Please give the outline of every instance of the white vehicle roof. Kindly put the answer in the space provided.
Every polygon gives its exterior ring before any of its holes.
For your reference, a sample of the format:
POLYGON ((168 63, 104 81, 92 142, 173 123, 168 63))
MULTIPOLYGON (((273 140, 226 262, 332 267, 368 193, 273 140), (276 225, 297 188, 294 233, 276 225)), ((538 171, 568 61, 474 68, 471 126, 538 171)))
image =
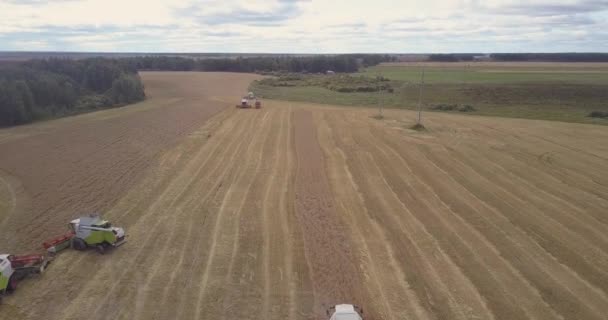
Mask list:
POLYGON ((71 223, 75 224, 79 224, 85 226, 99 225, 105 222, 99 215, 95 214, 91 214, 90 216, 83 216, 77 219, 72 220, 71 223))
POLYGON ((347 304, 341 304, 335 306, 335 311, 330 320, 362 320, 361 316, 358 313, 355 309, 353 305, 347 304))

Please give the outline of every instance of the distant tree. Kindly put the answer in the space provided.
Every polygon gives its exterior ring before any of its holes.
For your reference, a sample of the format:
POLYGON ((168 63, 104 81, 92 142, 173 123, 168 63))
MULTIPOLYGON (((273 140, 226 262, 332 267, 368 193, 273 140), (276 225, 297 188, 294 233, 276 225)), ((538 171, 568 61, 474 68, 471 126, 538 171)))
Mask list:
POLYGON ((23 123, 27 121, 27 113, 23 99, 17 88, 15 83, 2 82, 0 85, 0 124, 5 125, 13 125, 23 123))
POLYGON ((15 90, 19 97, 24 109, 25 115, 28 118, 30 118, 34 111, 35 103, 32 92, 26 82, 21 80, 15 82, 15 90))
POLYGON ((91 61, 85 70, 84 77, 84 84, 86 88, 90 90, 98 93, 102 93, 106 91, 111 88, 113 81, 120 76, 121 70, 115 65, 111 63, 105 61, 105 59, 91 61))
POLYGON ((120 104, 126 103, 126 104, 135 102, 143 100, 145 98, 145 94, 143 86, 141 81, 137 75, 122 74, 120 77, 113 81, 112 86, 110 90, 110 96, 115 103, 120 104))

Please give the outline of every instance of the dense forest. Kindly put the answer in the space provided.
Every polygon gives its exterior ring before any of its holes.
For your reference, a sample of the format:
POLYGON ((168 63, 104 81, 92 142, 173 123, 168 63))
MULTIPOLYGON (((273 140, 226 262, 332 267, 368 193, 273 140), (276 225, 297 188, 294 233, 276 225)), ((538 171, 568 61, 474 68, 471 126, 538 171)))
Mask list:
POLYGON ((139 70, 194 71, 218 71, 241 72, 279 72, 298 73, 302 72, 315 73, 324 73, 329 70, 344 73, 356 72, 361 67, 376 65, 382 62, 394 61, 395 57, 387 55, 361 54, 349 54, 345 55, 289 56, 278 56, 238 58, 214 58, 197 60, 186 58, 162 56, 154 56, 127 58, 123 59, 130 67, 139 70))
POLYGON ((73 114, 95 109, 127 104, 143 100, 145 97, 144 88, 136 70, 120 60, 96 58, 81 60, 50 59, 46 60, 34 60, 21 63, 0 65, 0 126, 4 126, 27 123, 36 120, 73 114))

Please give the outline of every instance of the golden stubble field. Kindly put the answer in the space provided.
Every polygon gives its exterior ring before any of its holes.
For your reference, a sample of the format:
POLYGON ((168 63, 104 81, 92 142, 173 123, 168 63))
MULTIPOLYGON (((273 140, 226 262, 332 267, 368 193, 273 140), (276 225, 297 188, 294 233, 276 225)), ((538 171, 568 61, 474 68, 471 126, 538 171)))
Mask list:
POLYGON ((266 100, 262 110, 238 110, 233 107, 255 76, 217 73, 142 73, 150 99, 138 105, 0 131, 0 250, 17 254, 39 249, 40 242, 63 231, 67 222, 81 213, 100 211, 115 224, 126 228, 129 243, 106 255, 68 251, 61 254, 42 276, 27 279, 0 307, 0 318, 15 319, 324 319, 326 307, 344 302, 362 305, 367 319, 604 319, 608 311, 608 140, 608 127, 565 123, 466 116, 432 113, 425 118, 427 133, 408 130, 416 114, 408 111, 385 111, 385 120, 372 119, 375 110, 312 105, 266 100))

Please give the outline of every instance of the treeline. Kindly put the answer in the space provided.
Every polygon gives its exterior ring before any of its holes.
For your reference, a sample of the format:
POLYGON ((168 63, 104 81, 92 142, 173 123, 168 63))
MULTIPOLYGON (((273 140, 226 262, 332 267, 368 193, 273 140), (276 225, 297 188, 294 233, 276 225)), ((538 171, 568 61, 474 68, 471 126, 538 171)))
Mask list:
POLYGON ((608 53, 497 53, 489 55, 492 60, 501 61, 536 61, 559 62, 608 62, 608 53))
MULTIPOLYGON (((608 53, 496 53, 489 55, 490 60, 497 61, 515 61, 556 62, 608 62, 608 53)), ((464 53, 460 54, 430 54, 427 61, 444 62, 473 61, 476 56, 484 56, 481 54, 477 54, 464 53)))
POLYGON ((21 63, 0 65, 0 126, 21 124, 44 118, 61 116, 99 108, 104 108, 141 101, 145 98, 144 88, 135 68, 125 61, 115 59, 94 58, 81 60, 54 59, 42 60, 33 60, 21 63))
POLYGON ((450 62, 469 61, 473 61, 475 56, 481 54, 432 54, 428 56, 428 61, 439 62, 450 62))
POLYGON ((388 62, 396 60, 394 56, 373 54, 351 54, 347 55, 331 55, 262 57, 202 59, 198 60, 180 57, 152 56, 129 58, 123 60, 132 68, 139 70, 178 71, 216 71, 239 72, 255 72, 324 73, 329 70, 342 73, 349 73, 358 71, 360 67, 366 67, 376 65, 382 62, 388 62))

